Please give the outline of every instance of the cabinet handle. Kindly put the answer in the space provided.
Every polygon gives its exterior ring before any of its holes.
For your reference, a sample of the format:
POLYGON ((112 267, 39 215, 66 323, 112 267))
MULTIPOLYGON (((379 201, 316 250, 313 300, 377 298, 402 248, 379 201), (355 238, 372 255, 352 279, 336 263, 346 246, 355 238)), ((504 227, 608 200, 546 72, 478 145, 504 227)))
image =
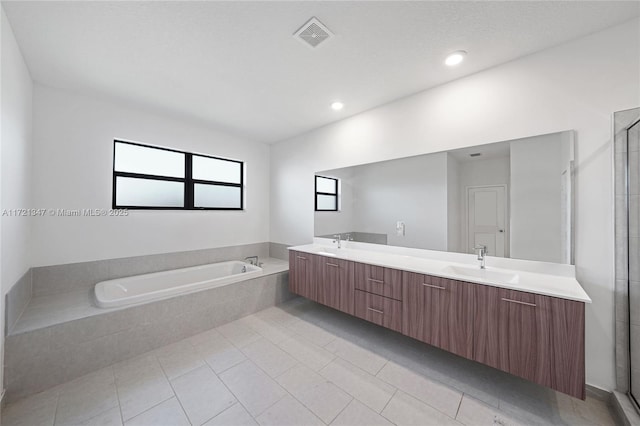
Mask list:
POLYGON ((534 307, 536 307, 536 305, 537 304, 520 301, 515 300, 506 298, 502 298, 501 300, 507 302, 519 304, 534 307))
POLYGON ((303 260, 307 260, 307 258, 302 256, 297 256, 296 255, 297 259, 303 260))
POLYGON ((375 309, 368 307, 367 306, 367 310, 368 310, 381 314, 385 315, 384 314, 384 312, 380 310, 375 309))
POLYGON ((340 266, 337 264, 330 263, 326 263, 327 266, 338 267, 340 266))
POLYGON ((423 283, 423 287, 424 286, 437 289, 446 290, 446 287, 439 286, 425 283, 423 283))
POLYGON ((377 283, 384 284, 384 281, 371 278, 367 278, 368 281, 371 281, 377 283))

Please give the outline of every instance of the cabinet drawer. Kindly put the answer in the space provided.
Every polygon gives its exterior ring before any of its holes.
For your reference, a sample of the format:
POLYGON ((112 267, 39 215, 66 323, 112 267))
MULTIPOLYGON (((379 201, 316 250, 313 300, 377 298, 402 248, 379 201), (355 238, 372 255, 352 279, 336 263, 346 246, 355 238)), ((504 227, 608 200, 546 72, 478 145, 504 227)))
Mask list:
POLYGON ((355 288, 360 290, 398 300, 402 300, 402 271, 383 267, 359 263, 355 263, 355 288))
POLYGON ((400 301, 359 290, 355 290, 355 316, 396 331, 402 332, 402 302, 400 301))

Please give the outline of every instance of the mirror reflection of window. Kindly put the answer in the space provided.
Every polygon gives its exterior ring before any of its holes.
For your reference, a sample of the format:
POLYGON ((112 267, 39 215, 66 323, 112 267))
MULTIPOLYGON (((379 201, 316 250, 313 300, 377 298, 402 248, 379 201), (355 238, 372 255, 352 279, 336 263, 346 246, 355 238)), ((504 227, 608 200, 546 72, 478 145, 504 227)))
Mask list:
POLYGON ((339 180, 335 178, 320 176, 315 176, 315 211, 338 211, 338 194, 339 180))

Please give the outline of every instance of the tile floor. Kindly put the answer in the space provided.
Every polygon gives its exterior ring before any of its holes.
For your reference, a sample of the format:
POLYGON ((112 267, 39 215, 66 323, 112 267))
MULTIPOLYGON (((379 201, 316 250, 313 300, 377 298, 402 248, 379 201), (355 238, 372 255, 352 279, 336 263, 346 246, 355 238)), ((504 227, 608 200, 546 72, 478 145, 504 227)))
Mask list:
POLYGON ((611 425, 616 424, 605 402, 589 398, 584 402, 447 353, 403 336, 303 299, 299 298, 279 306, 271 308, 85 376, 6 406, 2 414, 2 426, 75 425, 146 425, 150 426, 207 425, 486 425, 547 424, 574 425, 611 425))

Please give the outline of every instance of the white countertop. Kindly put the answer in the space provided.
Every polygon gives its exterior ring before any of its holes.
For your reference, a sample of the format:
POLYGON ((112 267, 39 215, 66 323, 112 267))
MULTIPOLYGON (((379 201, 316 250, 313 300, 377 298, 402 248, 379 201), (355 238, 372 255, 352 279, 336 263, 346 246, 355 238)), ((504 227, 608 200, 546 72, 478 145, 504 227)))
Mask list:
MULTIPOLYGON (((536 266, 534 270, 498 268, 488 265, 485 270, 480 269, 477 263, 471 264, 467 261, 461 262, 451 261, 443 259, 447 254, 439 253, 430 258, 428 250, 419 250, 420 256, 393 253, 393 248, 386 245, 384 251, 378 249, 370 250, 359 248, 342 248, 338 249, 334 246, 316 244, 288 247, 292 250, 402 270, 434 276, 487 285, 589 303, 591 299, 580 285, 572 273, 556 273, 557 265, 551 263, 546 269, 553 273, 546 273, 535 269, 545 269, 543 262, 531 262, 536 266)), ((473 256, 451 253, 451 257, 457 260, 473 256)), ((398 247, 398 252, 407 252, 398 247)), ((525 262, 514 260, 514 264, 525 262)), ((491 263, 489 256, 486 263, 491 263)))

